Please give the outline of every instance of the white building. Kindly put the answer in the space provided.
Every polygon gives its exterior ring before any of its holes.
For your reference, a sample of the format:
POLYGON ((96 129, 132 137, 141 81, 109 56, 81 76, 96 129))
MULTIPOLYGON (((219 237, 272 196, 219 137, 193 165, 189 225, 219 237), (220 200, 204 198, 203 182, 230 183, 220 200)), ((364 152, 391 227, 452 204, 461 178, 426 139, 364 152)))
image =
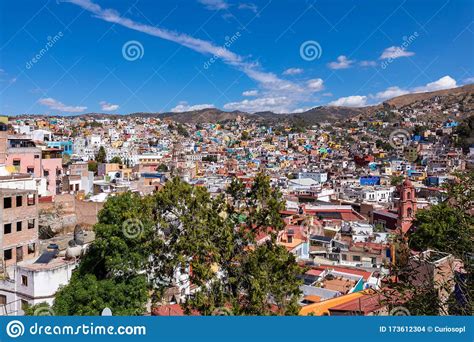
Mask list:
POLYGON ((45 302, 51 305, 54 301, 54 297, 59 287, 68 284, 73 270, 77 264, 75 260, 67 260, 63 258, 52 258, 49 262, 41 263, 41 257, 33 262, 27 262, 9 267, 8 272, 9 278, 0 279, 0 315, 16 316, 20 315, 24 315, 24 309, 26 305, 34 305, 45 302))

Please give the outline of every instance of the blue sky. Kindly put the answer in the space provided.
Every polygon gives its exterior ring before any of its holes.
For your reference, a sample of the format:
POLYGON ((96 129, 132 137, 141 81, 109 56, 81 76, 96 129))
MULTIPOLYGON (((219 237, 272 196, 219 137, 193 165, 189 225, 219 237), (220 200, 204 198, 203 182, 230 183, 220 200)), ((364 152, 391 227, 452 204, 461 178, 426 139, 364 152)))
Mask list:
POLYGON ((4 1, 0 6, 0 113, 8 115, 27 113, 72 114, 91 112, 119 113, 181 111, 212 106, 226 110, 296 112, 320 105, 362 106, 378 103, 388 98, 407 93, 448 88, 474 82, 474 2, 469 0, 396 1, 338 0, 317 1, 273 0, 251 1, 241 0, 160 0, 104 1, 100 0, 38 1, 4 1))

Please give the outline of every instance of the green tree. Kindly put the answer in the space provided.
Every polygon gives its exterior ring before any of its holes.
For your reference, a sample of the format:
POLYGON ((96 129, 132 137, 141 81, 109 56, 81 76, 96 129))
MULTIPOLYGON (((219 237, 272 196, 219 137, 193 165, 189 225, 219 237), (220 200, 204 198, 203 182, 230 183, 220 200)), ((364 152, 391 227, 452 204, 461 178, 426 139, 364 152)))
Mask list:
POLYGON ((100 146, 99 150, 95 158, 96 162, 99 163, 105 163, 106 161, 107 156, 106 155, 106 151, 104 147, 102 146, 100 146))
POLYGON ((456 181, 444 185, 447 192, 447 200, 426 210, 422 210, 417 214, 415 224, 416 230, 410 237, 410 247, 419 250, 424 250, 430 248, 453 254, 455 257, 462 258, 473 252, 474 230, 474 216, 469 212, 473 209, 474 199, 474 172, 464 174, 456 174, 456 181))
POLYGON ((123 164, 121 158, 118 156, 113 157, 110 161, 110 163, 112 163, 123 164))
POLYGON ((241 139, 243 141, 249 140, 250 139, 250 135, 249 135, 248 131, 243 131, 241 134, 240 140, 241 139))
POLYGON ((184 137, 189 137, 189 133, 184 126, 180 123, 179 122, 176 128, 178 134, 184 137))
POLYGON ((24 312, 25 316, 50 316, 55 315, 54 311, 51 307, 47 302, 43 302, 33 305, 28 305, 25 307, 23 307, 24 312))
POLYGON ((138 194, 126 193, 122 195, 110 198, 99 213, 98 222, 95 226, 96 239, 89 247, 78 268, 74 272, 69 284, 58 291, 53 307, 56 314, 61 315, 97 315, 106 307, 110 307, 115 315, 136 315, 143 314, 148 296, 148 285, 146 275, 142 272, 147 266, 148 258, 152 251, 159 248, 154 237, 156 232, 153 220, 153 213, 150 198, 141 198, 138 194))
POLYGON ((174 276, 177 269, 192 267, 189 281, 200 289, 182 305, 186 311, 197 310, 203 314, 215 314, 219 308, 230 307, 235 315, 297 314, 298 308, 300 277, 303 271, 297 264, 294 257, 283 247, 276 244, 276 234, 285 226, 278 212, 284 207, 280 193, 271 187, 269 177, 259 173, 249 190, 240 181, 234 180, 226 193, 214 198, 202 187, 195 187, 176 178, 167 182, 161 191, 144 198, 128 193, 110 198, 99 213, 99 222, 95 225, 96 239, 91 245, 74 274, 70 283, 58 292, 54 307, 58 314, 96 315, 106 306, 119 315, 142 314, 149 294, 153 303, 160 303, 166 290, 174 285, 174 276), (265 243, 257 245, 257 236, 268 233, 271 238, 265 243))
POLYGON ((157 171, 160 172, 168 172, 168 170, 169 170, 167 165, 163 164, 161 164, 157 167, 157 171))
MULTIPOLYGON (((294 256, 283 247, 275 244, 277 232, 282 229, 284 225, 279 213, 284 206, 279 192, 271 187, 269 177, 259 173, 255 179, 249 192, 240 181, 234 179, 227 192, 225 221, 218 223, 218 234, 212 234, 211 238, 215 241, 214 245, 217 249, 217 253, 212 253, 213 258, 209 260, 209 254, 204 255, 200 269, 206 270, 213 265, 218 267, 221 276, 217 278, 216 274, 205 274, 211 277, 205 280, 213 285, 200 291, 186 303, 186 307, 196 309, 205 314, 210 314, 219 307, 231 306, 233 314, 244 315, 297 314, 300 282, 299 277, 303 271, 296 263, 294 256), (270 234, 270 240, 263 244, 257 244, 257 237, 263 233, 270 234), (269 298, 273 298, 273 305, 270 304, 269 298)), ((197 263, 193 262, 193 272, 197 263)), ((193 284, 197 280, 193 278, 193 284)))
POLYGON ((467 118, 456 127, 455 132, 457 135, 457 140, 455 141, 455 145, 463 149, 464 153, 468 153, 469 149, 474 143, 474 115, 467 118))
POLYGON ((390 185, 395 186, 401 185, 404 179, 404 176, 402 175, 394 175, 390 177, 390 185))
POLYGON ((96 161, 92 161, 92 160, 88 162, 88 171, 93 172, 96 174, 98 170, 98 163, 96 161))
MULTIPOLYGON (((472 315, 474 307, 472 299, 473 263, 474 218, 471 213, 474 200, 473 192, 474 186, 474 172, 462 174, 456 174, 456 181, 445 186, 447 193, 447 200, 426 210, 421 210, 417 213, 414 225, 414 232, 408 236, 408 242, 404 236, 396 240, 398 264, 392 266, 392 279, 398 280, 389 284, 388 288, 393 290, 402 297, 408 299, 405 304, 414 315, 434 315, 445 314, 472 315), (439 280, 435 280, 420 282, 420 271, 417 264, 410 257, 410 249, 421 252, 429 249, 450 254, 462 262, 464 271, 454 275, 452 282, 439 280), (439 291, 445 291, 452 294, 445 302, 440 299, 439 291), (456 297, 453 291, 453 285, 456 289, 456 297)), ((439 269, 440 274, 445 274, 446 270, 439 269)))

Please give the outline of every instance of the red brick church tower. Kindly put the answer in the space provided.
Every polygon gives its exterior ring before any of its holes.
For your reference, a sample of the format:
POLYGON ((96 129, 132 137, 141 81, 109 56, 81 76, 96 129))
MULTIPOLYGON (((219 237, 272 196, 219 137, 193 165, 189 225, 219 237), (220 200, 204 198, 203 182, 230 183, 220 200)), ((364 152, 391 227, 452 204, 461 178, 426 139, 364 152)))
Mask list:
POLYGON ((406 178, 399 188, 400 198, 398 208, 398 216, 397 225, 404 235, 412 226, 412 223, 415 217, 417 206, 416 202, 415 189, 412 183, 406 178))

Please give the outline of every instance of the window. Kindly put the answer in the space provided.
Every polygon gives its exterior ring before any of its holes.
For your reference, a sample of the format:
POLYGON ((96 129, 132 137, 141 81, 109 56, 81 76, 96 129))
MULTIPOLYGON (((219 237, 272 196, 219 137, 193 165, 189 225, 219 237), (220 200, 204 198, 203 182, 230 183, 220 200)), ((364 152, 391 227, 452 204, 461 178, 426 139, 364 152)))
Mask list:
POLYGON ((7 297, 4 295, 0 295, 0 306, 2 305, 6 305, 7 303, 7 297))
POLYGON ((4 197, 4 204, 3 208, 5 209, 12 208, 12 198, 10 197, 4 197))
POLYGON ((21 278, 21 284, 25 286, 28 286, 28 277, 24 275, 22 275, 21 278))
POLYGON ((361 261, 361 257, 359 256, 354 255, 353 257, 353 261, 357 261, 357 262, 361 261))
POLYGON ((32 206, 35 205, 35 195, 33 194, 28 194, 27 199, 27 204, 28 206, 32 206))
POLYGON ((8 249, 4 250, 4 260, 11 260, 12 258, 12 249, 8 249))
POLYGON ((16 224, 16 231, 19 232, 22 230, 22 221, 18 221, 16 224))
POLYGON ((23 198, 22 196, 16 196, 16 207, 20 207, 22 206, 23 198))
POLYGON ((48 177, 49 175, 49 170, 44 170, 44 177, 48 177))
POLYGON ((21 165, 21 160, 19 159, 14 159, 13 162, 13 166, 18 167, 21 165))
POLYGON ((28 301, 22 299, 21 302, 21 308, 24 312, 29 306, 28 301))
POLYGON ((6 224, 4 224, 4 234, 10 234, 12 231, 12 224, 10 223, 6 224))
POLYGON ((35 155, 34 157, 35 159, 39 159, 41 157, 39 155, 35 155))
POLYGON ((346 254, 342 254, 342 260, 345 261, 347 260, 347 255, 346 254))
POLYGON ((33 229, 35 226, 35 219, 29 219, 28 222, 28 229, 33 229))
POLYGON ((27 173, 30 174, 34 174, 34 167, 27 167, 27 173))
POLYGON ((21 262, 23 259, 23 246, 20 246, 16 248, 16 260, 17 262, 21 262))
POLYGON ((32 244, 28 244, 28 254, 34 254, 35 252, 35 243, 30 243, 32 244))

